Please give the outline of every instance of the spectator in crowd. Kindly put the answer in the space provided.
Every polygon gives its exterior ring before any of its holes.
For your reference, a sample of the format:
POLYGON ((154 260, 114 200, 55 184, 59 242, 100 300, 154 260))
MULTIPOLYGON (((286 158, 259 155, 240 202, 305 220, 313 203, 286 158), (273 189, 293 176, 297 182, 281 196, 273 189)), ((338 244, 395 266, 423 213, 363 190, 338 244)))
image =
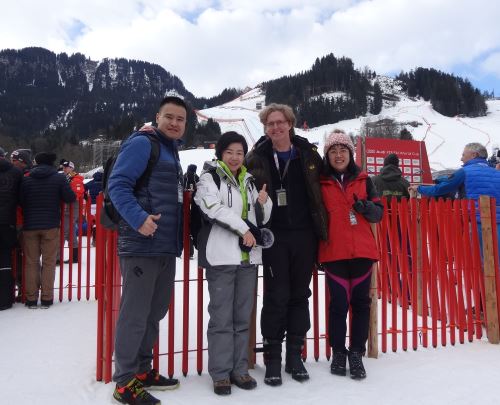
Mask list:
POLYGON ((32 166, 31 152, 27 149, 16 149, 11 154, 11 161, 14 166, 20 169, 25 176, 27 174, 32 166))
MULTIPOLYGON (((22 273, 23 253, 22 249, 23 243, 22 227, 23 221, 22 209, 18 205, 16 213, 17 242, 16 247, 16 282, 18 289, 18 297, 15 299, 19 301, 22 299, 22 273)), ((11 154, 11 160, 13 165, 22 171, 23 175, 28 177, 32 164, 31 150, 27 149, 16 149, 11 154)))
POLYGON ((255 187, 252 177, 243 165, 244 158, 248 148, 245 138, 236 132, 226 132, 219 139, 216 146, 216 161, 206 162, 194 201, 213 223, 205 240, 200 241, 199 264, 206 267, 206 274, 210 299, 208 307, 210 318, 207 331, 208 345, 208 369, 214 383, 214 392, 219 395, 227 395, 231 393, 231 383, 245 390, 256 388, 257 382, 248 374, 248 351, 250 318, 254 303, 257 274, 256 265, 261 264, 262 247, 256 246, 256 239, 252 233, 250 225, 258 226, 257 217, 263 218, 262 222, 266 223, 270 217, 272 202, 267 193, 265 184, 260 192, 255 187), (219 176, 218 185, 214 180, 214 176, 219 176), (207 263, 201 263, 202 256, 207 263))
POLYGON ((196 173, 197 167, 195 164, 191 164, 189 165, 188 166, 187 171, 184 175, 184 189, 188 191, 196 191, 196 185, 200 179, 198 175, 196 173))
POLYGON ((159 323, 167 313, 175 277, 176 256, 180 256, 182 249, 183 176, 178 153, 178 144, 185 131, 188 107, 181 98, 169 96, 163 99, 156 115, 157 128, 151 136, 155 137, 160 147, 159 159, 153 167, 148 180, 136 188, 136 183, 145 171, 149 161, 153 141, 143 132, 134 133, 122 145, 109 179, 108 188, 111 200, 123 219, 119 223, 118 253, 123 281, 123 288, 115 338, 115 371, 112 379, 117 383, 113 395, 115 399, 124 404, 157 404, 161 402, 143 388, 166 390, 179 387, 179 380, 164 377, 151 367, 153 356, 153 347, 158 337, 159 323))
POLYGON ((318 261, 324 266, 330 293, 329 322, 328 336, 333 353, 331 368, 331 374, 346 376, 346 362, 348 358, 350 375, 354 379, 364 379, 366 374, 362 360, 368 335, 371 301, 369 295, 372 266, 379 257, 375 238, 369 225, 382 220, 383 208, 375 187, 366 172, 362 171, 354 162, 354 146, 349 136, 340 130, 334 130, 328 137, 324 146, 324 171, 321 181, 321 189, 324 203, 329 215, 328 241, 320 241, 318 261), (346 319, 350 305, 352 309, 352 316, 350 336, 350 348, 346 350, 346 319))
POLYGON ((94 173, 92 177, 93 177, 91 181, 87 182, 84 186, 85 191, 88 192, 91 199, 91 204, 96 204, 96 199, 98 195, 102 190, 102 183, 103 173, 102 171, 98 171, 94 173))
POLYGON ((264 275, 264 292, 261 319, 261 329, 263 340, 264 361, 266 366, 264 382, 272 386, 282 385, 281 370, 281 362, 282 342, 286 334, 286 355, 285 372, 290 373, 295 381, 304 381, 310 378, 302 362, 301 355, 305 336, 310 327, 309 305, 308 300, 311 294, 309 287, 318 247, 318 238, 327 239, 327 216, 322 202, 319 180, 322 162, 316 147, 305 138, 295 135, 294 130, 296 119, 291 106, 272 103, 260 112, 259 117, 264 126, 265 136, 260 138, 246 157, 246 168, 256 179, 256 184, 259 191, 265 183, 273 205, 270 227, 275 236, 275 242, 272 247, 263 251, 264 275))
MULTIPOLYGON (((78 238, 75 234, 75 226, 78 222, 79 210, 79 203, 84 194, 85 190, 82 176, 75 171, 75 166, 73 162, 65 159, 63 159, 61 164, 63 173, 64 173, 69 184, 76 196, 76 200, 72 207, 72 218, 70 218, 70 206, 65 206, 64 215, 64 241, 67 241, 69 248, 72 249, 72 262, 77 263, 79 259, 78 244, 78 238), (73 235, 70 235, 71 223, 73 224, 73 235), (69 245, 72 241, 72 246, 69 245)), ((64 262, 69 263, 69 259, 64 262)))
MULTIPOLYGON (((189 164, 187 170, 187 171, 184 175, 184 190, 194 192, 197 188, 197 183, 200 179, 198 175, 196 174, 197 166, 193 164, 189 164)), ((189 244, 190 258, 193 259, 194 257, 194 245, 191 234, 190 236, 190 246, 189 244)))
POLYGON ((36 166, 30 171, 30 175, 23 177, 20 196, 24 217, 23 233, 25 261, 25 275, 26 307, 34 309, 37 305, 41 286, 41 308, 49 308, 53 303, 53 293, 57 252, 59 243, 59 231, 61 214, 60 209, 61 200, 67 204, 75 202, 75 196, 64 176, 58 174, 54 166, 56 155, 52 153, 40 152, 35 157, 36 166), (40 270, 40 254, 42 261, 40 270))
POLYGON ((375 185, 378 192, 381 197, 386 197, 389 208, 393 196, 399 201, 400 201, 402 197, 409 198, 409 194, 408 190, 410 183, 402 175, 402 173, 399 167, 399 159, 397 155, 393 153, 386 155, 384 163, 379 175, 373 176, 372 180, 375 185))
POLYGON ((90 197, 91 201, 91 218, 88 218, 88 223, 92 226, 91 230, 92 234, 92 246, 95 246, 96 229, 95 225, 96 203, 96 199, 99 194, 102 190, 103 184, 102 186, 103 171, 98 171, 93 174, 93 179, 84 185, 86 191, 90 197))
POLYGON ((16 230, 16 209, 19 202, 19 194, 22 177, 22 172, 6 159, 4 149, 0 147, 0 310, 5 310, 12 307, 14 295, 14 280, 12 270, 12 249, 15 247, 17 239, 16 230))

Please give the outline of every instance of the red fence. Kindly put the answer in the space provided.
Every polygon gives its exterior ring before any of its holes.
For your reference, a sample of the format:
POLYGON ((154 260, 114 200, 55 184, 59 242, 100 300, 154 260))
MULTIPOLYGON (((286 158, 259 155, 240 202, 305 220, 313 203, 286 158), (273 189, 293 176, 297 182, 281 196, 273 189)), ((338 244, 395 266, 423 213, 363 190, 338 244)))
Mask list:
MULTIPOLYGON (((455 344, 482 338, 483 326, 487 326, 490 341, 498 340, 498 317, 500 308, 496 299, 500 290, 498 274, 498 246, 495 216, 495 201, 487 199, 481 202, 482 214, 482 254, 476 219, 476 207, 468 200, 443 201, 411 199, 391 203, 392 210, 386 210, 383 220, 376 228, 381 257, 372 281, 372 296, 380 298, 372 300, 372 332, 369 343, 369 355, 376 356, 378 348, 386 353, 389 342, 391 351, 402 349, 455 344)), ((194 368, 199 375, 205 369, 203 352, 206 348, 205 332, 208 319, 204 319, 207 291, 202 269, 189 260, 189 253, 184 251, 182 277, 176 281, 167 318, 161 323, 159 340, 155 348, 154 367, 171 376, 180 370, 185 376, 194 368)), ((121 281, 116 253, 116 234, 98 226, 95 267, 98 301, 97 380, 111 381, 114 328, 118 312, 121 290, 121 281)), ((303 355, 306 359, 310 349, 314 359, 330 358, 330 350, 327 337, 329 296, 323 273, 313 271, 311 308, 312 326, 303 355)), ((259 277, 256 299, 256 309, 262 305, 262 278, 259 277)), ((187 222, 190 195, 186 193, 184 215, 187 222)), ((251 339, 254 343, 259 330, 253 329, 251 339)), ((184 236, 186 249, 188 245, 186 232, 184 236)), ((256 310, 256 325, 259 316, 256 310)))
MULTIPOLYGON (((93 218, 90 197, 86 196, 79 199, 78 204, 71 204, 67 206, 63 203, 61 205, 61 219, 60 248, 59 255, 61 259, 59 264, 56 268, 56 281, 54 298, 61 302, 65 299, 71 301, 76 297, 78 301, 83 298, 87 300, 91 300, 91 291, 95 286, 96 268, 92 265, 94 258, 92 246, 91 246, 93 218), (64 214, 66 208, 69 212, 68 218, 72 218, 74 214, 77 219, 77 222, 71 221, 69 225, 69 240, 65 248, 64 234, 63 229, 67 220, 64 214), (73 255, 74 253, 72 247, 76 237, 78 241, 78 263, 73 263, 73 255), (69 263, 64 263, 64 259, 68 259, 69 263), (74 213, 77 208, 79 213, 74 213)), ((21 301, 25 303, 24 278, 24 257, 21 245, 13 251, 12 264, 15 279, 21 281, 17 295, 21 297, 21 301), (22 277, 17 277, 20 272, 22 277)))

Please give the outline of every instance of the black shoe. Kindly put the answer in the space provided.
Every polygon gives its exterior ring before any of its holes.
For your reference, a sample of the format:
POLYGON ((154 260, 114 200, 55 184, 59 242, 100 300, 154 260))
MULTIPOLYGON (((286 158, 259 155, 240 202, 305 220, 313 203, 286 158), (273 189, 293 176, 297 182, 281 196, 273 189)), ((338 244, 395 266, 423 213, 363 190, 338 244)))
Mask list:
POLYGON ((333 353, 332 360, 330 368, 331 374, 342 376, 346 376, 346 368, 347 354, 347 350, 343 350, 339 351, 335 351, 334 349, 333 353))
POLYGON ((0 311, 6 310, 12 308, 12 304, 7 304, 9 305, 0 306, 0 311))
POLYGON ((178 388, 180 384, 178 379, 165 377, 156 370, 152 368, 148 373, 144 373, 136 376, 137 379, 142 383, 144 387, 153 390, 158 390, 162 391, 167 390, 172 390, 178 388))
POLYGON ((248 374, 242 374, 244 375, 235 376, 231 376, 230 378, 230 382, 240 388, 245 390, 249 390, 254 389, 257 385, 257 381, 248 374))
POLYGON ((113 394, 113 398, 119 402, 123 404, 136 405, 161 405, 161 401, 153 396, 148 392, 144 388, 141 382, 137 378, 133 378, 127 385, 123 387, 116 386, 113 394))
POLYGON ((213 384, 214 393, 221 396, 230 395, 231 393, 231 384, 230 380, 226 378, 226 379, 215 381, 213 384))
POLYGON ((37 303, 37 301, 31 301, 27 300, 25 303, 25 306, 30 309, 36 309, 38 308, 37 303))
POLYGON ((41 300, 41 304, 40 308, 43 309, 48 309, 49 307, 53 305, 53 300, 41 300))
POLYGON ((348 359, 351 379, 362 379, 366 378, 366 372, 363 365, 362 358, 364 353, 362 352, 348 351, 348 359))
POLYGON ((299 382, 303 382, 309 380, 309 375, 307 371, 301 358, 304 340, 302 336, 287 335, 286 348, 286 355, 285 372, 290 373, 293 379, 299 382))

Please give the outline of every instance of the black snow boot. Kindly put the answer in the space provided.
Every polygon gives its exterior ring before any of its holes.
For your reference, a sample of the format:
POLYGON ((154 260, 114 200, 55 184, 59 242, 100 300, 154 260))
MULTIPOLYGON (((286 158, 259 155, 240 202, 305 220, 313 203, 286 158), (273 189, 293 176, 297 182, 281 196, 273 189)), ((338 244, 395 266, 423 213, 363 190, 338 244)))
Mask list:
POLYGON ((333 350, 332 360, 330 369, 332 374, 342 376, 346 376, 346 369, 347 353, 348 353, 346 349, 342 350, 333 350))
POLYGON ((264 340, 263 350, 264 354, 264 363, 266 367, 266 371, 264 381, 265 384, 272 386, 278 386, 282 384, 281 369, 281 363, 282 359, 281 354, 282 348, 282 344, 281 340, 265 339, 264 340))
POLYGON ((363 365, 362 358, 364 354, 363 352, 358 352, 349 350, 348 355, 348 359, 351 379, 362 379, 366 378, 366 373, 365 369, 363 365))
POLYGON ((301 382, 305 381, 309 379, 309 375, 307 371, 304 366, 301 356, 303 348, 304 341, 304 337, 302 336, 287 335, 286 342, 286 357, 285 372, 290 373, 293 379, 297 381, 301 382))

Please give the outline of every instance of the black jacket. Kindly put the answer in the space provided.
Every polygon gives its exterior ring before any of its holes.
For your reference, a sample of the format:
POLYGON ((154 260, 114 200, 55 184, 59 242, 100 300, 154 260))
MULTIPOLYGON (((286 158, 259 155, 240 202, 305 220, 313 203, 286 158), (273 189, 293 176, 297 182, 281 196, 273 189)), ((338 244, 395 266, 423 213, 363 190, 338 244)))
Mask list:
POLYGON ((401 169, 394 165, 390 164, 383 167, 379 175, 373 177, 373 181, 378 192, 381 197, 386 197, 389 205, 392 197, 396 197, 399 202, 402 197, 409 198, 408 188, 410 184, 402 175, 401 169))
POLYGON ((91 203, 94 204, 96 203, 96 199, 98 195, 102 190, 102 183, 103 173, 101 172, 95 172, 93 175, 93 180, 90 181, 84 185, 85 190, 88 191, 89 194, 91 198, 91 203))
POLYGON ((30 170, 30 175, 23 178, 21 189, 21 205, 23 209, 24 221, 23 230, 42 230, 56 228, 60 227, 60 217, 61 219, 60 202, 71 203, 75 201, 76 197, 64 175, 57 172, 54 167, 42 164, 37 166, 30 170))
POLYGON ((276 196, 276 189, 279 184, 279 175, 275 164, 271 139, 266 136, 261 137, 247 155, 245 161, 245 165, 250 173, 255 177, 258 190, 266 183, 269 196, 273 199, 273 207, 270 224, 270 228, 291 229, 303 228, 307 220, 307 226, 313 228, 319 239, 327 240, 327 214, 322 201, 319 179, 322 166, 322 161, 316 147, 305 138, 295 135, 292 139, 292 143, 297 154, 296 158, 291 161, 288 173, 285 177, 283 186, 286 190, 289 202, 286 207, 278 207, 276 196))
POLYGON ((21 171, 15 167, 8 161, 6 159, 0 158, 0 225, 16 225, 16 208, 19 202, 19 197, 20 187, 23 175, 21 171))

